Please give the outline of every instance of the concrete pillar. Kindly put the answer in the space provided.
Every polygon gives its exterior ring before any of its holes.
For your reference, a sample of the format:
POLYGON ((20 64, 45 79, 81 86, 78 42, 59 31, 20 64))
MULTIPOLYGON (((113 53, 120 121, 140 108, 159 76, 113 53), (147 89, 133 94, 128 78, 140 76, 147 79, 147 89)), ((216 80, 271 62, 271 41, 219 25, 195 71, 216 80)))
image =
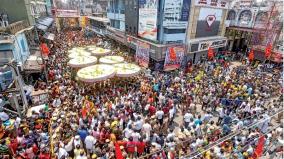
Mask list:
POLYGON ((241 39, 237 39, 236 47, 239 48, 240 47, 240 43, 241 39))
POLYGON ((231 40, 229 42, 229 51, 232 51, 233 50, 233 46, 234 42, 235 41, 231 40))

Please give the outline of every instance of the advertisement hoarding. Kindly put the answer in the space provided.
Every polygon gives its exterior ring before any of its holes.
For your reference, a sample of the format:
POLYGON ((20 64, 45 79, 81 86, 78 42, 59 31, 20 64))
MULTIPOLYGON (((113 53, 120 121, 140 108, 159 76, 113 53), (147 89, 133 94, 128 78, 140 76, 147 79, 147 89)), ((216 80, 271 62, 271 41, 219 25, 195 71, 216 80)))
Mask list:
POLYGON ((164 13, 163 22, 163 26, 165 26, 171 28, 179 28, 183 27, 186 28, 187 26, 188 19, 190 10, 190 6, 191 0, 165 0, 164 13))
POLYGON ((164 66, 164 71, 169 71, 174 70, 180 68, 181 65, 184 57, 185 48, 182 46, 174 46, 172 47, 168 47, 166 51, 166 54, 164 66))
POLYGON ((148 68, 149 60, 150 45, 146 43, 141 42, 137 42, 136 49, 136 60, 140 66, 147 68, 148 68))
POLYGON ((155 41, 157 40, 157 22, 158 4, 158 0, 139 0, 139 17, 138 36, 143 38, 155 41))
POLYGON ((208 8, 201 8, 197 24, 196 37, 203 37, 214 36, 218 35, 219 28, 222 17, 222 9, 208 8))

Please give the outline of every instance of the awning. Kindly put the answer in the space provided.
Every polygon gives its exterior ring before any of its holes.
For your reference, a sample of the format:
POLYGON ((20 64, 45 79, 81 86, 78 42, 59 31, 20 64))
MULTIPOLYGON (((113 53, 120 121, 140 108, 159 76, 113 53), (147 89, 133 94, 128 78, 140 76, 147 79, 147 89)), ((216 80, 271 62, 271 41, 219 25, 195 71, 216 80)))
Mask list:
POLYGON ((41 30, 44 31, 46 31, 48 27, 44 25, 38 24, 36 24, 36 27, 41 30))
POLYGON ((53 42, 55 35, 52 33, 46 32, 43 37, 49 40, 52 40, 53 42))
POLYGON ((36 24, 37 28, 41 30, 46 31, 48 27, 50 27, 54 20, 53 18, 47 17, 43 17, 45 18, 41 18, 37 19, 36 24))

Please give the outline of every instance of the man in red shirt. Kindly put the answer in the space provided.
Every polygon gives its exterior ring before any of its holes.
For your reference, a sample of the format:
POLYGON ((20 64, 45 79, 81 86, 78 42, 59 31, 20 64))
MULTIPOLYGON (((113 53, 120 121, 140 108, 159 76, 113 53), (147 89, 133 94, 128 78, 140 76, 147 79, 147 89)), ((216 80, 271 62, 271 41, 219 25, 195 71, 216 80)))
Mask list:
POLYGON ((49 153, 47 149, 48 148, 44 148, 40 153, 39 155, 39 159, 50 159, 51 158, 49 153))
POLYGON ((149 110, 150 116, 151 116, 155 115, 156 111, 156 108, 151 104, 149 108, 149 110))
POLYGON ((142 156, 145 151, 146 143, 142 141, 144 140, 142 139, 141 137, 137 143, 136 142, 137 149, 138 157, 142 156))
POLYGON ((135 150, 136 146, 136 142, 132 140, 134 139, 131 137, 130 137, 128 142, 126 143, 126 147, 127 153, 128 153, 130 158, 134 158, 133 157, 135 150))

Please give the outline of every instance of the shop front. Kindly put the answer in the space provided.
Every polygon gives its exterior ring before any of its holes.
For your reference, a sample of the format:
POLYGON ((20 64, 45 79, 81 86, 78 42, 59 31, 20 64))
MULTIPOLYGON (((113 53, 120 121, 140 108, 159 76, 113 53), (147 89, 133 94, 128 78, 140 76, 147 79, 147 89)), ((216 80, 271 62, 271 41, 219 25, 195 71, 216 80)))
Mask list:
POLYGON ((191 40, 188 43, 188 48, 186 56, 186 61, 190 61, 194 63, 196 63, 204 58, 207 58, 207 55, 209 47, 211 47, 214 51, 216 53, 219 51, 224 51, 227 44, 227 39, 226 37, 218 36, 214 36, 216 37, 199 38, 191 40))
POLYGON ((78 11, 76 10, 58 10, 60 9, 56 10, 56 26, 58 30, 59 31, 63 29, 76 29, 80 28, 80 15, 78 11))

